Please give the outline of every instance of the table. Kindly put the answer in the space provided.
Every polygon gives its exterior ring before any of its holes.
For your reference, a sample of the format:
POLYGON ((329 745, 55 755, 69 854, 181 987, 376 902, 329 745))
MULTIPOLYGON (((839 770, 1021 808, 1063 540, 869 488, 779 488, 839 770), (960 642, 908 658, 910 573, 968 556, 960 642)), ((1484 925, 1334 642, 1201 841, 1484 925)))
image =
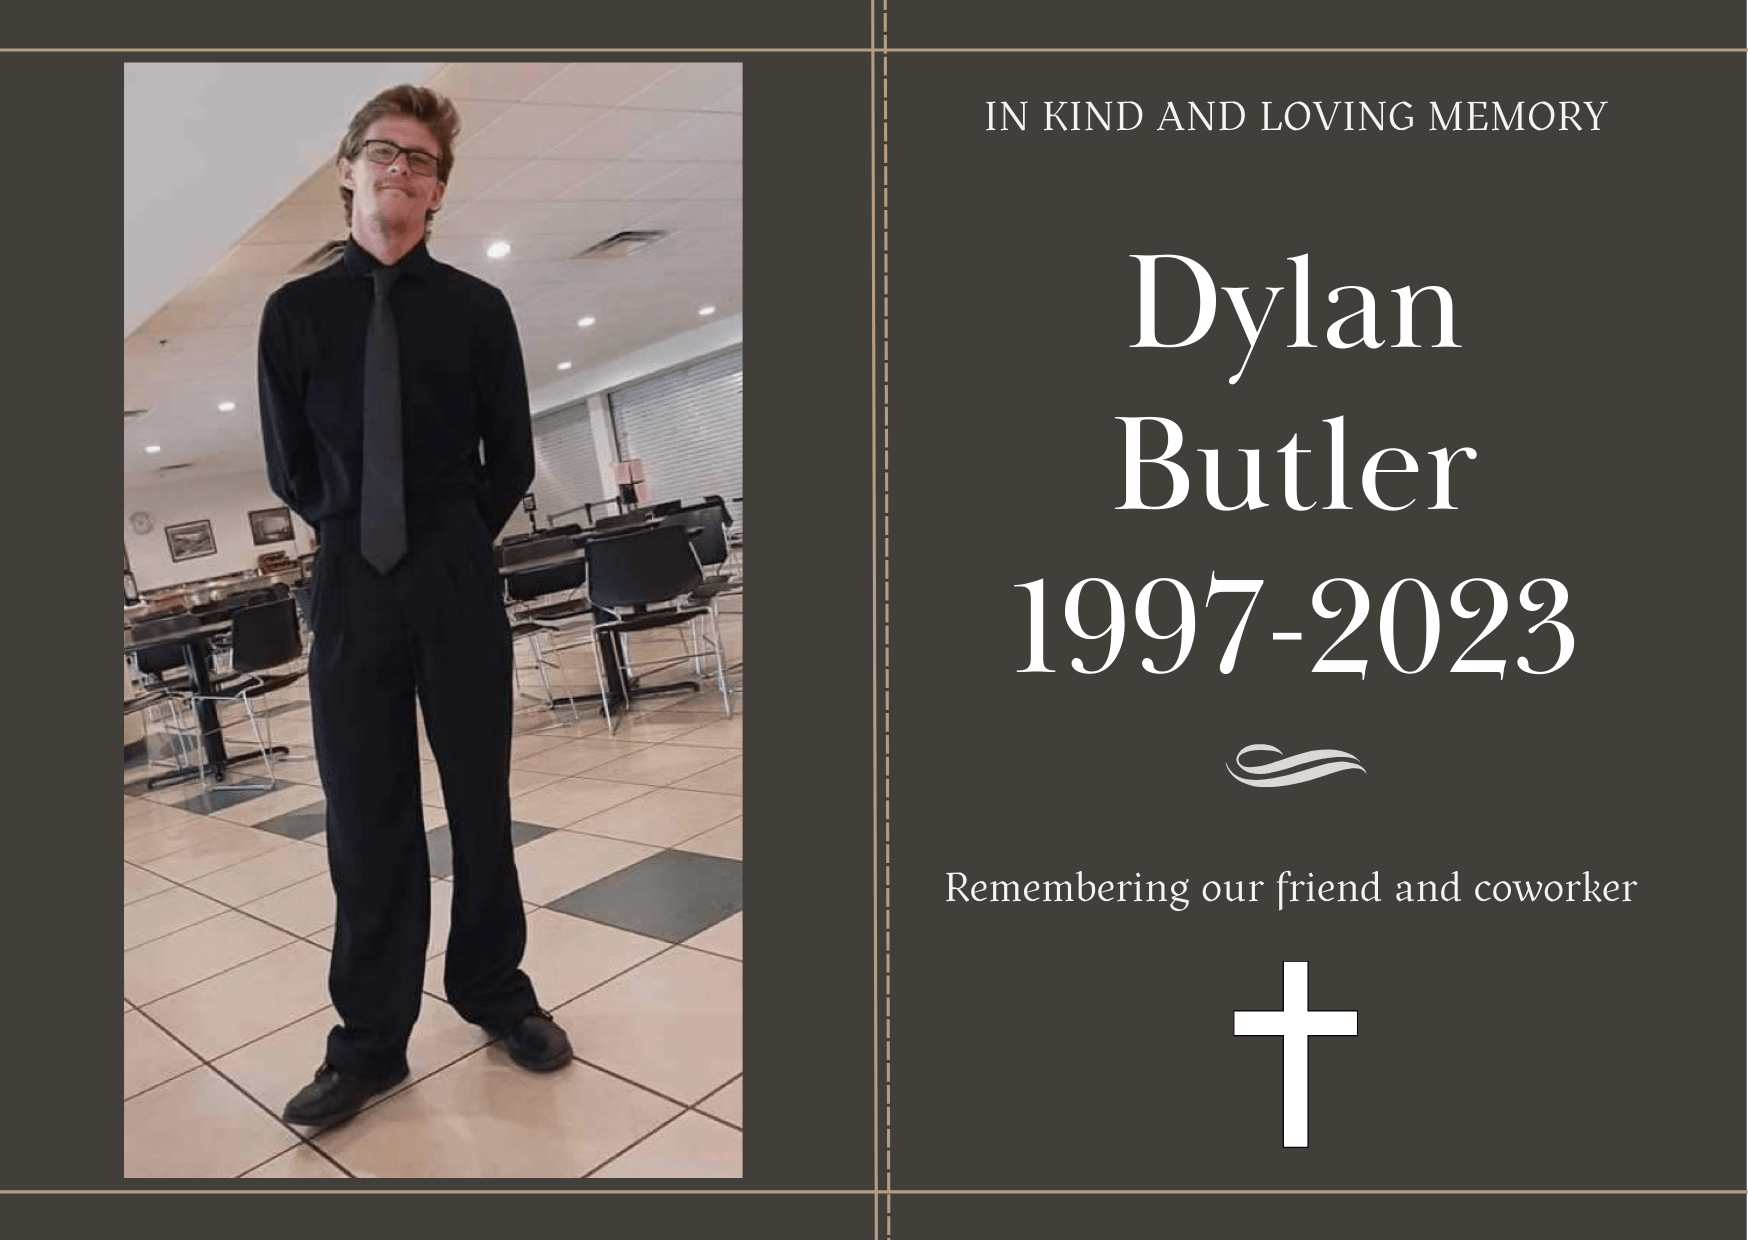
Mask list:
MULTIPOLYGON (((200 766, 181 766, 148 779, 147 788, 153 788, 210 774, 215 781, 222 782, 230 763, 262 756, 259 752, 234 757, 226 751, 216 703, 212 698, 213 686, 208 639, 231 628, 230 619, 207 622, 142 639, 131 639, 124 642, 124 655, 173 645, 181 647, 196 697, 193 703, 206 761, 200 766)), ((265 752, 276 755, 288 753, 286 746, 273 746, 265 752)))

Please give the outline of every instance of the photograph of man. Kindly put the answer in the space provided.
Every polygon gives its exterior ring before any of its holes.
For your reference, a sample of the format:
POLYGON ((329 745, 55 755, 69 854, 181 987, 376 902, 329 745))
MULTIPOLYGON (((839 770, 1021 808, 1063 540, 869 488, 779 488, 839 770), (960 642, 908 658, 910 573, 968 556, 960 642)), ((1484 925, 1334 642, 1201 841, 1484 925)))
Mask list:
POLYGON ((314 1079, 283 1108, 286 1123, 325 1127, 350 1117, 407 1076, 406 1047, 419 1013, 432 885, 420 802, 419 717, 438 769, 453 845, 453 913, 444 968, 444 993, 461 1016, 496 1036, 517 1065, 536 1071, 558 1070, 571 1061, 571 1047, 521 968, 527 931, 511 835, 512 649, 492 543, 519 505, 535 473, 528 391, 517 329, 505 296, 496 287, 432 257, 425 243, 451 174, 461 120, 452 102, 429 88, 408 85, 384 90, 358 110, 340 144, 335 168, 350 235, 338 262, 279 287, 264 307, 259 340, 259 401, 268 480, 273 492, 320 535, 311 596, 309 675, 315 754, 326 799, 326 846, 338 907, 328 988, 339 1016, 314 1079))

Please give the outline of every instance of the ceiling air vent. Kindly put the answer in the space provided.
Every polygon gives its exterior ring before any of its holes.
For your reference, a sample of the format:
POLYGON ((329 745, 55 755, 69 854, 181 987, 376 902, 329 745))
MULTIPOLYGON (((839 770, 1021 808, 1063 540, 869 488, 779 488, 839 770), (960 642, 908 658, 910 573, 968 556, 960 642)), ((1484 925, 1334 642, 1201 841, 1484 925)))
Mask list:
POLYGON ((157 472, 161 476, 168 475, 192 467, 193 462, 183 462, 160 467, 157 472))
POLYGON ((124 409, 124 425, 129 425, 138 422, 149 414, 150 408, 143 407, 134 409, 124 409))
POLYGON ((587 259, 628 257, 639 252, 667 236, 668 232, 661 230, 633 230, 619 232, 582 251, 577 257, 587 259))
POLYGON ((291 269, 291 274, 296 275, 308 274, 326 267, 335 262, 344 251, 346 244, 344 239, 328 241, 291 269))

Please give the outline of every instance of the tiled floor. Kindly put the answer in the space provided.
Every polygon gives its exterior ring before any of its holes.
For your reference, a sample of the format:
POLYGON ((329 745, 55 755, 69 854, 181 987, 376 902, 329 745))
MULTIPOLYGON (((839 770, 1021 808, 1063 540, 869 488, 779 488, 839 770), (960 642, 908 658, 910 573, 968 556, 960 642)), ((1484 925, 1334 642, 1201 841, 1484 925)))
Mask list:
MULTIPOLYGON (((323 842, 324 800, 312 754, 307 686, 301 682, 269 698, 273 739, 292 751, 275 763, 276 789, 201 794, 197 783, 146 791, 143 781, 164 766, 137 762, 124 768, 124 1175, 134 1177, 368 1178, 585 1177, 738 1177, 741 1173, 741 673, 732 671, 734 715, 726 719, 712 683, 702 693, 644 698, 610 737, 598 714, 547 710, 524 648, 512 781, 514 840, 529 929, 524 967, 574 1044, 576 1061, 556 1074, 529 1074, 443 1002, 441 980, 449 913, 450 844, 434 765, 423 751, 433 894, 425 1004, 409 1048, 409 1079, 348 1123, 320 1133, 288 1126, 277 1118, 283 1103, 314 1074, 334 1015, 325 987, 335 909, 323 842)), ((566 653, 556 675, 581 692, 594 689, 586 648, 566 653)), ((730 662, 739 662, 740 617, 728 602, 721 621, 730 662)), ((648 668, 657 652, 646 644, 633 650, 634 665, 648 668)))

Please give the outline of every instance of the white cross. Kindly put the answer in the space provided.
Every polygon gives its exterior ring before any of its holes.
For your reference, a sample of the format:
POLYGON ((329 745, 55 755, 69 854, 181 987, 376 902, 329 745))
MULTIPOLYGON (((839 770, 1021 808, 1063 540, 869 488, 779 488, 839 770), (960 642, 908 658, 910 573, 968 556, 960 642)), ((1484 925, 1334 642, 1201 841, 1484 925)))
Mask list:
POLYGON ((1311 1035, 1357 1035, 1357 1012, 1308 1011, 1308 967, 1306 962, 1283 962, 1284 1011, 1234 1011, 1234 1035, 1280 1036, 1283 1040, 1284 1093, 1283 1112, 1283 1147, 1308 1147, 1308 1040, 1311 1035))

